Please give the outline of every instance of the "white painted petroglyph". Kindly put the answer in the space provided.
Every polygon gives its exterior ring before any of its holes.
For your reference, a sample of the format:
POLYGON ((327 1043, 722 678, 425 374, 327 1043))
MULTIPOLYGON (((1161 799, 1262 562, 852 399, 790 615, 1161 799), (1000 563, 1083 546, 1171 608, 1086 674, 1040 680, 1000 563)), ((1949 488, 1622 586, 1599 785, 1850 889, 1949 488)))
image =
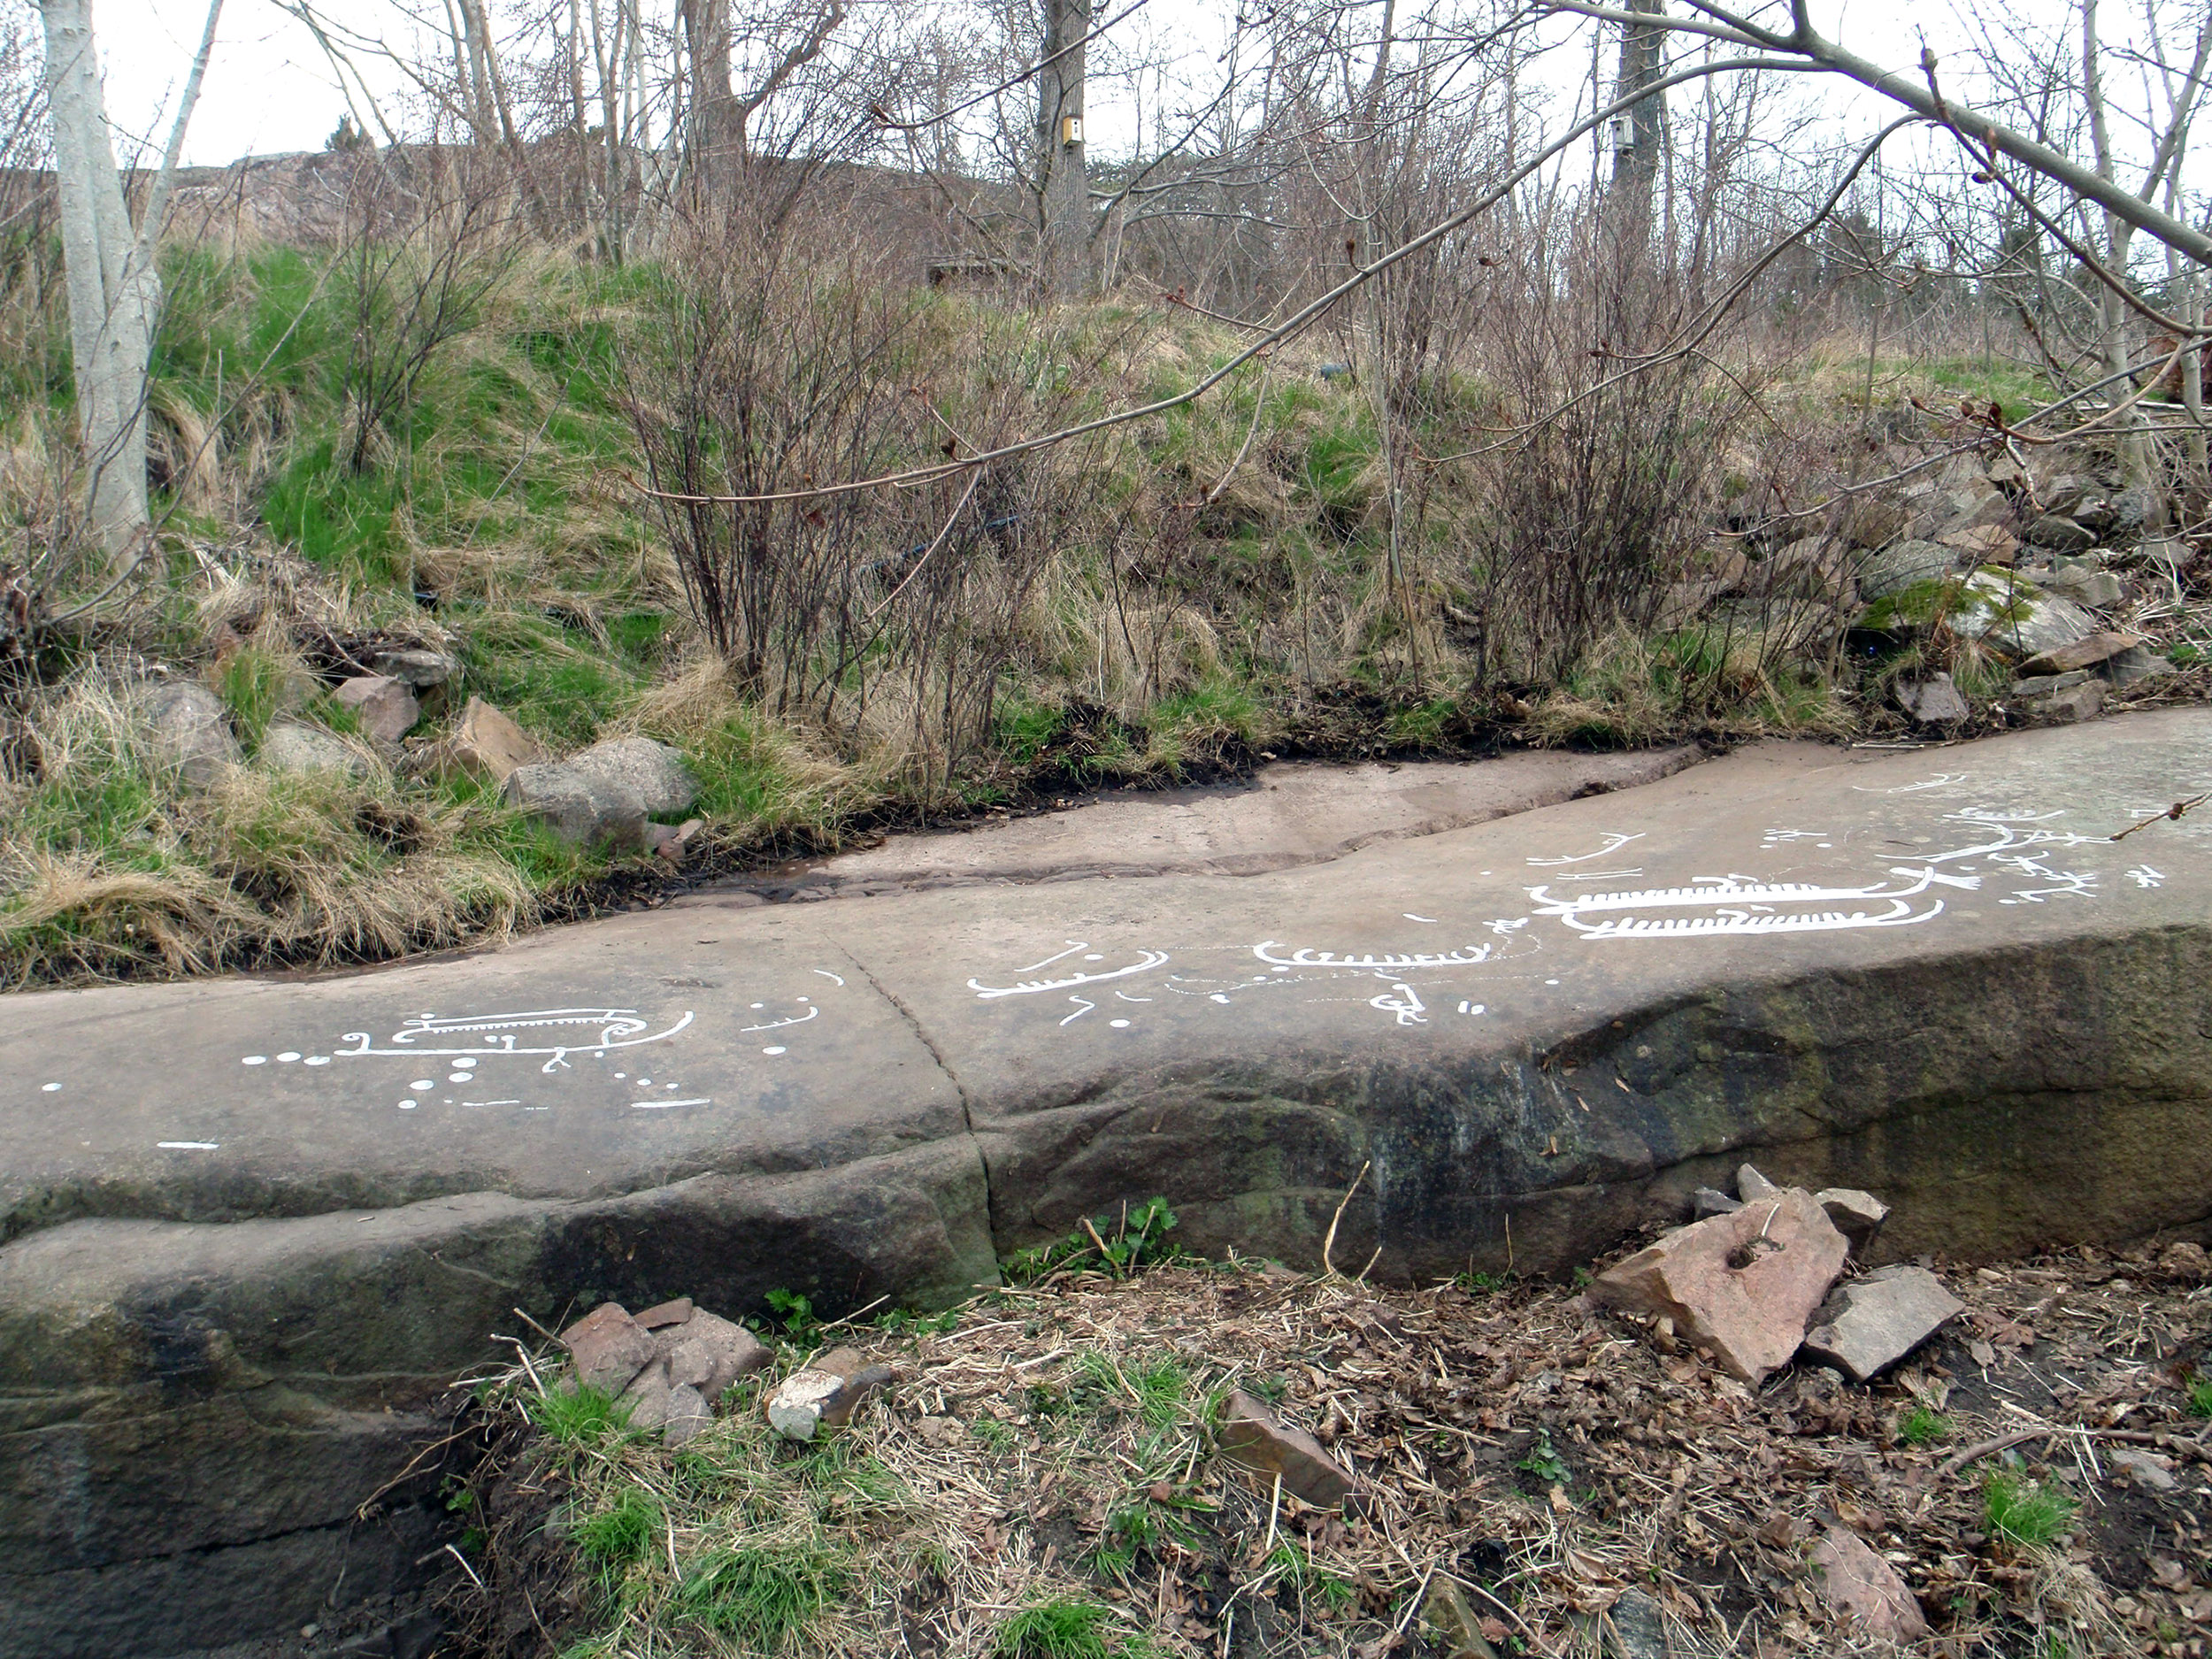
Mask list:
POLYGON ((846 982, 842 977, 832 972, 817 968, 810 971, 815 974, 830 979, 841 987, 845 986, 846 982))
POLYGON ((668 1110, 711 1103, 711 1097, 699 1097, 691 1099, 634 1101, 630 1104, 634 1110, 668 1110))
POLYGON ((156 1143, 158 1149, 196 1150, 219 1150, 219 1143, 209 1141, 166 1141, 156 1143))
POLYGON ((817 1018, 821 1010, 818 1005, 809 1006, 805 1013, 756 1025, 750 1025, 741 1028, 741 1033, 757 1033, 810 1022, 817 1018))
POLYGON ((1644 833, 1627 834, 1608 832, 1601 834, 1606 844, 1595 851, 1574 856, 1547 857, 1530 856, 1525 861, 1529 865, 1548 867, 1578 864, 1605 856, 1633 841, 1643 838, 1644 833))
POLYGON ((1425 1006, 1410 985, 1401 982, 1393 985, 1389 991, 1369 999, 1369 1006, 1394 1014, 1397 1025, 1403 1026, 1427 1024, 1425 1006))
MULTIPOLYGON (((981 1001, 1071 989, 1078 987, 1118 979, 1149 972, 1166 964, 1170 958, 1168 952, 1143 949, 1139 962, 1112 970, 1084 971, 1052 979, 1019 981, 1008 987, 991 987, 976 979, 969 979, 967 985, 981 1001)), ((1043 963, 1014 971, 1018 972, 1031 972, 1086 949, 1079 944, 1073 950, 1064 951, 1043 963)), ((1086 960, 1103 960, 1102 955, 1093 955, 1086 960)))
POLYGON ((1279 969, 1306 968, 1330 968, 1400 974, 1408 970, 1478 965, 1491 960, 1499 948, 1493 944, 1471 944, 1444 953, 1388 953, 1340 956, 1334 951, 1302 948, 1284 956, 1282 941, 1269 940, 1252 947, 1255 956, 1279 969))
POLYGON ((2130 869, 2124 874, 2140 888, 2154 888, 2161 886, 2164 879, 2163 873, 2144 863, 2130 869))
MULTIPOLYGON (((357 1046, 334 1050, 336 1057, 450 1057, 475 1062, 483 1057, 548 1056, 540 1071, 548 1074, 567 1067, 568 1055, 588 1050, 602 1057, 607 1051, 638 1047, 669 1039, 690 1025, 695 1015, 689 1010, 665 1029, 647 1033, 648 1022, 633 1009, 556 1009, 505 1014, 442 1018, 429 1013, 414 1017, 388 1040, 394 1047, 377 1048, 370 1033, 346 1033, 340 1041, 357 1046), (565 1028, 595 1033, 586 1040, 539 1047, 518 1046, 516 1033, 565 1028), (472 1033, 480 1034, 481 1041, 474 1049, 415 1045, 418 1038, 446 1039, 472 1033)), ((420 1093, 434 1085, 419 1080, 410 1086, 420 1093)), ((258 1057, 247 1056, 245 1064, 259 1064, 258 1057)))

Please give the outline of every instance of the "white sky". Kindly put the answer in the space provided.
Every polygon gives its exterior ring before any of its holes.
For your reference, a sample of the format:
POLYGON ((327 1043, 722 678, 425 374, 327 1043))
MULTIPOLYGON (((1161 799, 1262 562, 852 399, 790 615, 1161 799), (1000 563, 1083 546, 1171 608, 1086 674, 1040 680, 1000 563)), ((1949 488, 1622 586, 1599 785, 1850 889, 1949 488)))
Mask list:
MULTIPOLYGON (((346 106, 332 72, 307 30, 264 0, 227 0, 215 57, 188 139, 186 160, 193 165, 219 165, 245 155, 320 149, 346 106)), ((96 33, 105 61, 110 115, 121 134, 151 134, 155 150, 166 133, 161 111, 180 88, 205 20, 205 0, 94 0, 96 33)), ((1940 53, 1958 35, 1951 8, 1941 0, 1830 0, 1814 8, 1827 34, 1886 65, 1908 69, 1916 62, 1923 29, 1940 53)), ((1155 0, 1139 17, 1156 37, 1183 38, 1203 56, 1231 0, 1155 0)), ((367 32, 403 27, 384 0, 325 0, 331 13, 367 32)), ((1103 106, 1094 91, 1089 115, 1092 139, 1111 149, 1127 137, 1128 113, 1103 106)), ((1831 94, 1847 101, 1847 119, 1864 112, 1865 123, 1888 119, 1895 111, 1871 93, 1831 94)), ((2060 17, 2068 0, 2003 0, 2006 15, 2060 17)))

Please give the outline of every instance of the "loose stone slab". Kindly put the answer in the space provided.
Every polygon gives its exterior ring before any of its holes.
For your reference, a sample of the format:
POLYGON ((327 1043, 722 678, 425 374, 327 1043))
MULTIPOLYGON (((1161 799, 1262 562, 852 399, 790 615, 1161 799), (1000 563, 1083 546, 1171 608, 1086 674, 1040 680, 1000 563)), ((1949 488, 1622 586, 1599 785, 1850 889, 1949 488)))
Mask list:
POLYGON ((1339 1508, 1354 1489, 1354 1479, 1309 1432, 1281 1424, 1263 1403, 1241 1390, 1233 1390, 1223 1408, 1217 1441, 1221 1453, 1231 1461, 1267 1479, 1280 1478, 1283 1491, 1317 1508, 1339 1508))
POLYGON ((1818 1573, 1824 1598, 1837 1609, 1850 1616, 1874 1636, 1896 1643, 1913 1642, 1927 1633, 1928 1626, 1920 1606, 1894 1569, 1854 1532, 1831 1524, 1813 1548, 1811 1561, 1818 1573))
POLYGON ((1964 1308, 1933 1273, 1913 1264, 1883 1268, 1841 1286, 1831 1302, 1820 1310, 1816 1325, 1806 1333, 1804 1346, 1808 1356, 1835 1366, 1856 1382, 1866 1382, 1905 1356, 1964 1308))

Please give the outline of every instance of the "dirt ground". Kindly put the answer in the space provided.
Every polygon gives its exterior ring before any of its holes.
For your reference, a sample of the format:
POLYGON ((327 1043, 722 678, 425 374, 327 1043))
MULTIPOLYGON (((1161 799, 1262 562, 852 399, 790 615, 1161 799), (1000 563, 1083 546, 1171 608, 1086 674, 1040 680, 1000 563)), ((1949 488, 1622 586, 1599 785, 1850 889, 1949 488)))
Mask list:
POLYGON ((758 1402, 777 1372, 742 1386, 714 1427, 680 1451, 545 1417, 518 1371, 501 1407, 514 1431, 480 1482, 483 1528, 454 1609, 475 1653, 1086 1655, 1774 1655, 1893 1651, 1832 1608, 1809 1553, 1825 1525, 1851 1530, 1896 1568, 1927 1615, 1927 1655, 2204 1655, 2212 1639, 2212 1394, 2194 1369, 2212 1340, 2212 1294, 2203 1251, 2185 1244, 2118 1256, 2089 1249, 1984 1268, 1932 1262, 1968 1309, 1893 1373, 1866 1387, 1801 1363, 1751 1390, 1660 1332, 1591 1306, 1573 1286, 1480 1281, 1399 1291, 1256 1263, 1163 1266, 1118 1278, 1070 1263, 1030 1290, 999 1290, 940 1320, 788 1333, 778 1373, 834 1340, 895 1363, 902 1380, 833 1441, 795 1448, 768 1432, 758 1402), (1212 1454, 1211 1417, 1229 1386, 1243 1386, 1316 1435, 1359 1481, 1342 1514, 1306 1509, 1212 1454), (1455 1585, 1475 1629, 1448 1637, 1436 1621, 1455 1585), (1994 1526, 1991 1485, 2032 1511, 1994 1526))

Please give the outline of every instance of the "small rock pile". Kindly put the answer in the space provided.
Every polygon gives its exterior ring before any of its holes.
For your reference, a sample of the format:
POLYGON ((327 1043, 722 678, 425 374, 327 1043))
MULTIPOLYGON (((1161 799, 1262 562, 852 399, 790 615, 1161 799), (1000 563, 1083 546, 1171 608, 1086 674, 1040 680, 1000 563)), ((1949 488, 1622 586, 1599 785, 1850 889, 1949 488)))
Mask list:
POLYGON ((1683 1340, 1709 1350, 1721 1368, 1754 1386, 1802 1352, 1863 1385, 1907 1356, 1963 1308, 1934 1274, 1919 1266, 1889 1266, 1837 1285, 1848 1258, 1864 1254, 1889 1214, 1887 1205, 1863 1190, 1780 1188, 1747 1163, 1739 1170, 1737 1195, 1701 1188, 1693 1198, 1699 1218, 1617 1264, 1594 1280, 1590 1294, 1598 1302, 1647 1319, 1664 1341, 1683 1340))
POLYGON ((688 1297, 671 1300, 632 1316, 618 1303, 604 1302, 564 1332, 558 1340, 570 1354, 575 1383, 612 1394, 634 1430, 658 1431, 668 1446, 681 1446, 708 1425, 725 1392, 738 1381, 772 1363, 772 1351, 743 1326, 696 1307, 688 1297))

